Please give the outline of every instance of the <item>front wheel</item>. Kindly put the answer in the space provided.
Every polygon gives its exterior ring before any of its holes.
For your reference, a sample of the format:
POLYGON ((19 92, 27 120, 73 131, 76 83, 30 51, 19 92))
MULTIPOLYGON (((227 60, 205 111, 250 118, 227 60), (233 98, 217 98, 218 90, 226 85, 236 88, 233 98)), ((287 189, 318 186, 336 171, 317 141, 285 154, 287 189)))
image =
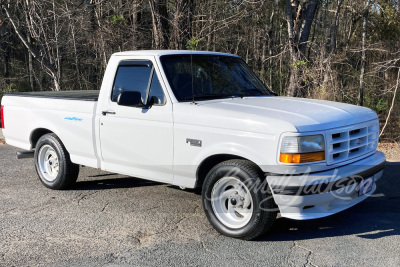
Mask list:
POLYGON ((277 208, 274 202, 268 186, 263 178, 263 174, 255 164, 246 160, 229 160, 216 165, 208 174, 204 182, 202 194, 203 206, 208 219, 214 228, 219 232, 227 236, 248 240, 253 239, 269 230, 275 221, 277 213, 277 208))
POLYGON ((60 140, 55 134, 46 134, 39 139, 36 146, 34 158, 35 166, 39 179, 46 187, 57 190, 67 189, 76 182, 79 172, 79 165, 75 164, 71 162, 69 154, 60 140))

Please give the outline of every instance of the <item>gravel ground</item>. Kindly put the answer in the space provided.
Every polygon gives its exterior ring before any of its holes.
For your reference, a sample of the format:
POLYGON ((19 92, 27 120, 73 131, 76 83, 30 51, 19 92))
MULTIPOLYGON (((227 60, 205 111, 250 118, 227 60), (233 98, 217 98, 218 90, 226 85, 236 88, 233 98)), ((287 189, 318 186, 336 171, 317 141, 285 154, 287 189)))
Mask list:
POLYGON ((400 266, 400 181, 398 177, 400 162, 390 162, 378 184, 378 189, 371 198, 344 212, 322 219, 307 221, 297 221, 279 218, 270 233, 254 241, 242 241, 218 235, 209 224, 202 210, 200 196, 188 190, 183 191, 175 187, 82 167, 77 185, 69 191, 52 191, 42 186, 36 177, 32 159, 15 160, 16 149, 2 144, 0 152, 0 266, 175 266, 179 265, 202 266, 356 266, 400 266))

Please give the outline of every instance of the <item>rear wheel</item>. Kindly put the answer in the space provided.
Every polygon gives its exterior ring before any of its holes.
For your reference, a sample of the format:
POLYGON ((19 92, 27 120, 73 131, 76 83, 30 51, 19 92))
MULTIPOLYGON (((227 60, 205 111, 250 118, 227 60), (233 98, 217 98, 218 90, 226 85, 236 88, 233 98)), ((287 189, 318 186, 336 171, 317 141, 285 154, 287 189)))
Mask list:
POLYGON ((277 214, 277 208, 262 173, 254 163, 246 160, 229 160, 216 165, 208 174, 205 180, 202 193, 203 205, 206 214, 213 227, 219 232, 227 236, 248 240, 255 238, 269 230, 275 221, 277 214))
POLYGON ((71 162, 69 154, 60 140, 55 134, 46 134, 39 139, 36 146, 34 159, 35 163, 35 167, 40 181, 47 187, 52 189, 59 190, 66 189, 71 186, 76 182, 79 172, 79 165, 75 164, 71 162))

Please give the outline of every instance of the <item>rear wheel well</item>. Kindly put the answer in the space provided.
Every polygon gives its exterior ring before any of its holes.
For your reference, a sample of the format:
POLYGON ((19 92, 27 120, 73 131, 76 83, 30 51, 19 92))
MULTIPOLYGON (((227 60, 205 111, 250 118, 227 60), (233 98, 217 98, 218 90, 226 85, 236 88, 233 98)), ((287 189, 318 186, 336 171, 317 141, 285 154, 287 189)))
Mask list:
POLYGON ((41 137, 46 134, 53 133, 53 132, 47 129, 43 128, 37 128, 39 129, 35 129, 31 134, 30 138, 31 148, 33 149, 35 148, 37 143, 40 138, 41 137))
POLYGON ((248 159, 239 156, 228 154, 221 154, 217 155, 214 155, 207 158, 199 165, 196 176, 197 178, 195 187, 199 189, 203 186, 204 181, 208 173, 213 167, 222 162, 229 160, 236 159, 241 159, 246 160, 248 159))

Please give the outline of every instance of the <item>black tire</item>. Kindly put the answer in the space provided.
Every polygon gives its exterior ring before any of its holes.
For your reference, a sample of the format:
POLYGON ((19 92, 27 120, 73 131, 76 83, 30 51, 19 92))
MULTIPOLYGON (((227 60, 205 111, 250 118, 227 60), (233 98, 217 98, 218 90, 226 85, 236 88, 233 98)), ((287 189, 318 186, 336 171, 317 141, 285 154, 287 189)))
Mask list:
MULTIPOLYGON (((219 164, 212 168, 206 177, 203 185, 202 196, 204 210, 209 221, 214 228, 220 233, 226 236, 246 240, 251 240, 261 235, 270 229, 274 223, 278 212, 278 210, 262 172, 255 163, 245 160, 239 160, 235 159, 226 161, 219 164), (226 191, 237 190, 232 185, 229 189, 229 183, 225 181, 234 181, 238 180, 241 188, 241 193, 246 192, 245 198, 240 197, 241 203, 246 203, 246 197, 251 196, 252 205, 247 206, 252 210, 244 221, 245 225, 238 224, 230 228, 229 223, 225 223, 223 219, 219 219, 224 216, 229 219, 229 212, 219 212, 217 215, 214 210, 219 205, 214 203, 226 203, 219 206, 224 207, 228 210, 228 205, 237 204, 237 198, 230 196, 225 200, 220 193, 221 199, 216 202, 212 200, 212 195, 215 196, 220 192, 215 188, 220 188, 224 183, 228 184, 228 188, 221 192, 231 194, 226 191), (236 199, 232 203, 232 198, 236 199)), ((235 215, 241 220, 245 217, 235 211, 235 215)), ((243 209, 244 204, 238 207, 243 209)), ((236 223, 233 219, 232 224, 236 223)))
POLYGON ((36 145, 34 157, 35 166, 38 177, 42 184, 48 188, 56 190, 62 190, 71 187, 77 180, 79 173, 79 165, 75 164, 71 162, 69 154, 60 139, 54 134, 46 134, 39 139, 36 145), (53 170, 53 166, 58 169, 56 171, 50 171, 50 167, 53 170), (46 150, 49 153, 44 154, 46 150), (56 159, 54 160, 48 160, 50 159, 56 159), (44 163, 49 162, 51 163, 44 163))

